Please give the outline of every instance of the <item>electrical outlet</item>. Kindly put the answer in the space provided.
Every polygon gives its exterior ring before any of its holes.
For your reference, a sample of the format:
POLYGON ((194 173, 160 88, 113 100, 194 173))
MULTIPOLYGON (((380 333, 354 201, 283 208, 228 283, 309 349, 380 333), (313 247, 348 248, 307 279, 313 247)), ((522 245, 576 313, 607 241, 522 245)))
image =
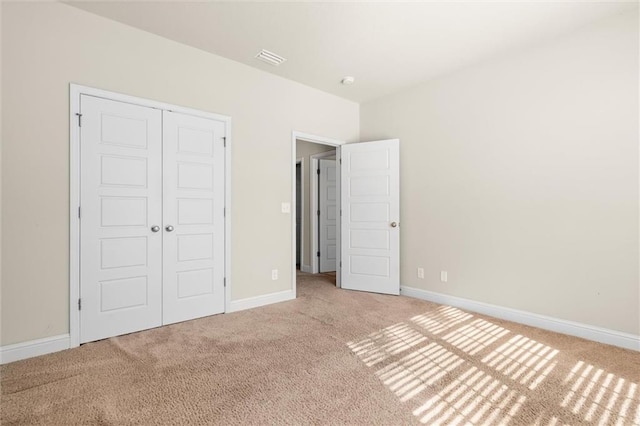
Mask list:
POLYGON ((271 274, 272 280, 277 280, 278 278, 278 271, 277 269, 273 269, 271 274))
POLYGON ((440 281, 446 283, 448 280, 448 272, 446 271, 441 271, 440 276, 440 281))
POLYGON ((291 203, 287 202, 282 202, 281 205, 281 209, 282 213, 291 213, 291 203))
POLYGON ((419 267, 418 269, 417 267, 417 277, 421 279, 424 279, 424 268, 419 267))

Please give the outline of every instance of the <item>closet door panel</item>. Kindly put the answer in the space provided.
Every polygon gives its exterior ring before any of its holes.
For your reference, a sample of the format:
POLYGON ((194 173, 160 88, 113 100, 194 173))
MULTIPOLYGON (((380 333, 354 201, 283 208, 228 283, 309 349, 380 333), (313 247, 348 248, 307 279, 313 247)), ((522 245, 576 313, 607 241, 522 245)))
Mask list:
POLYGON ((163 270, 164 281, 163 294, 163 325, 224 312, 224 152, 225 122, 165 111, 163 117, 164 199, 163 206, 164 226, 163 251, 164 255, 163 270))
POLYGON ((87 342, 159 326, 162 322, 162 233, 150 230, 155 225, 161 226, 162 202, 162 116, 159 110, 82 94, 80 104, 82 123, 80 130, 81 159, 80 200, 81 213, 80 222, 80 343, 87 342))

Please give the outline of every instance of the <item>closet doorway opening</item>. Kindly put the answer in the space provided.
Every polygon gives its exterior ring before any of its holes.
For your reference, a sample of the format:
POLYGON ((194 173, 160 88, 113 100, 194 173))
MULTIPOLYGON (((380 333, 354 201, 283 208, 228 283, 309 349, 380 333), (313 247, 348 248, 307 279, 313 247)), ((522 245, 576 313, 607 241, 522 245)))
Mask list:
POLYGON ((71 347, 88 342, 224 312, 230 299, 230 219, 226 213, 230 202, 230 117, 73 84, 70 88, 70 326, 71 347))

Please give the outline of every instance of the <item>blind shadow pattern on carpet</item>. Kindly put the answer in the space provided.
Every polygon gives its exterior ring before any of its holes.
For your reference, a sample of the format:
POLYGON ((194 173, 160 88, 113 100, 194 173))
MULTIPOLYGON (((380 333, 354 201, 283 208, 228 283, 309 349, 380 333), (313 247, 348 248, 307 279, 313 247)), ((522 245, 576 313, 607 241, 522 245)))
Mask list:
POLYGON ((411 411, 424 424, 435 425, 472 424, 476 425, 513 423, 538 425, 581 424, 607 425, 612 424, 640 424, 640 397, 637 384, 583 361, 568 366, 558 362, 558 350, 463 311, 449 306, 442 306, 436 310, 385 328, 356 341, 349 342, 348 346, 411 411))

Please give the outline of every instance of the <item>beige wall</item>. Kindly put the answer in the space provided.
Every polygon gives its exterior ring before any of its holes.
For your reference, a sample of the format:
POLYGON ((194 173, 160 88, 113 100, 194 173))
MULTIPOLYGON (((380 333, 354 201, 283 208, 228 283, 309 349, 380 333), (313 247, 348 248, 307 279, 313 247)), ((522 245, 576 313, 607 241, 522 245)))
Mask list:
POLYGON ((2 166, 2 250, 3 254, 2 287, 2 345, 67 333, 68 327, 69 109, 68 87, 71 82, 231 116, 233 121, 232 206, 232 296, 234 300, 291 289, 291 215, 280 213, 280 202, 291 201, 291 136, 292 130, 352 141, 358 138, 359 108, 357 104, 154 35, 119 24, 60 3, 4 3, 2 7, 2 130, 3 149, 2 166), (271 269, 280 269, 280 280, 271 282, 271 269))
POLYGON ((401 203, 402 243, 401 280, 404 285, 635 334, 640 334, 638 169, 638 18, 636 12, 599 22, 546 45, 480 64, 400 93, 361 105, 361 135, 363 140, 396 137, 401 139, 401 203), (449 283, 440 283, 440 270, 448 270, 449 283), (425 267, 425 279, 417 279, 417 267, 425 267))
POLYGON ((311 179, 311 155, 329 151, 335 151, 335 147, 301 141, 296 141, 296 158, 304 158, 304 215, 303 238, 303 243, 304 249, 303 254, 302 265, 311 267, 311 253, 315 250, 312 250, 311 237, 311 202, 310 204, 311 189, 310 185, 311 179))

